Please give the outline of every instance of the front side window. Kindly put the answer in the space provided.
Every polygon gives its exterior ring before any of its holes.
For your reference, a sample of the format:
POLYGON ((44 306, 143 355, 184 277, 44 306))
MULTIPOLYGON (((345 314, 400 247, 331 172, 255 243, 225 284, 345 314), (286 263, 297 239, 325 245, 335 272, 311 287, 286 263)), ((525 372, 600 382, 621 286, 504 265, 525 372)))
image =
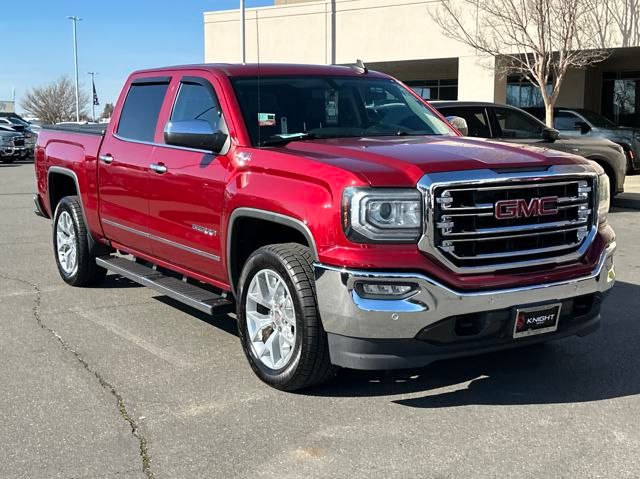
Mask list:
POLYGON ((122 138, 139 141, 153 142, 159 114, 168 87, 168 83, 147 83, 135 84, 134 82, 130 88, 123 106, 118 126, 117 133, 122 138))
POLYGON ((171 116, 171 120, 177 121, 196 120, 207 121, 211 126, 213 131, 221 130, 222 114, 219 102, 212 89, 208 88, 201 84, 184 82, 180 87, 171 116))
POLYGON ((401 135, 452 135, 456 134, 434 112, 402 86, 391 79, 352 77, 301 77, 288 77, 235 78, 233 84, 253 145, 264 145, 266 140, 288 135, 305 134, 318 138, 386 136, 401 135))
POLYGON ((545 126, 536 119, 521 111, 503 108, 495 108, 495 115, 501 130, 501 137, 507 139, 539 139, 545 126))
POLYGON ((458 116, 464 118, 467 123, 468 129, 468 136, 472 137, 487 138, 491 138, 491 131, 485 108, 481 107, 456 107, 454 108, 447 108, 440 111, 446 116, 458 116))
POLYGON ((554 119, 554 127, 559 130, 576 130, 576 123, 581 119, 574 114, 569 112, 556 112, 554 119))

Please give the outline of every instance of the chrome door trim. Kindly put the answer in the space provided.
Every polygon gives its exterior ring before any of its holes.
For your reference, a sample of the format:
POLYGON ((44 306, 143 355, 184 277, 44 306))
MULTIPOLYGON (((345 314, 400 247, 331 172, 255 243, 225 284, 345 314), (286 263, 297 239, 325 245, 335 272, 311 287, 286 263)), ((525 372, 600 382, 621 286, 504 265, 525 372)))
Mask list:
POLYGON ((157 147, 167 148, 180 150, 193 152, 212 155, 217 155, 217 154, 209 150, 198 149, 178 146, 165 144, 161 143, 151 142, 126 138, 114 133, 112 136, 119 140, 132 143, 140 144, 157 147))
POLYGON ((134 228, 106 219, 102 219, 102 222, 131 233, 138 235, 142 237, 169 245, 187 252, 201 256, 216 262, 220 262, 220 257, 216 255, 188 246, 176 242, 162 237, 138 230, 134 228))
POLYGON ((159 174, 163 174, 167 172, 168 170, 166 166, 162 164, 159 164, 153 163, 150 165, 150 169, 154 171, 155 173, 159 174))

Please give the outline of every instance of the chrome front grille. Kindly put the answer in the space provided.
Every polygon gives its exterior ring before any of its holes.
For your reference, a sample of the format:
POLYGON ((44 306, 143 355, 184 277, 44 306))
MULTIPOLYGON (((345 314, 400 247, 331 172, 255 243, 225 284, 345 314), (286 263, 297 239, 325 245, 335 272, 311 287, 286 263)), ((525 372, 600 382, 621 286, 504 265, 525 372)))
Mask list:
POLYGON ((574 260, 583 254, 596 233, 596 176, 592 173, 570 177, 549 174, 532 177, 525 175, 504 178, 492 171, 485 181, 474 179, 466 183, 460 180, 449 182, 426 182, 427 228, 420 242, 421 249, 441 259, 456 270, 489 271, 574 260), (519 217, 499 218, 498 210, 506 204, 510 206, 518 202, 525 205, 525 212, 519 217), (541 215, 526 210, 544 197, 550 210, 541 215))

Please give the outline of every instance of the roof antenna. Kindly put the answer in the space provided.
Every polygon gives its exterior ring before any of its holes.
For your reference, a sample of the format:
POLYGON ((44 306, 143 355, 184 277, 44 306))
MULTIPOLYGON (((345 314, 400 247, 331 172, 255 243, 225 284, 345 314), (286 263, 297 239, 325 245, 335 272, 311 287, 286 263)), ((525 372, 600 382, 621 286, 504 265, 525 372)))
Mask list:
POLYGON ((365 65, 363 61, 361 59, 357 59, 355 64, 349 65, 352 69, 359 72, 360 73, 366 74, 368 73, 368 69, 365 65))

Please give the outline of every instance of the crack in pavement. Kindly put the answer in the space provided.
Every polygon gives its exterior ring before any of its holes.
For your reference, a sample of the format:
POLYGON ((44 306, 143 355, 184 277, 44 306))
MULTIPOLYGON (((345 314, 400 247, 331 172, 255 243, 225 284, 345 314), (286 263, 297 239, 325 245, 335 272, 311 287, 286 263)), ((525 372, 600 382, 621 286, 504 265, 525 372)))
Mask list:
POLYGON ((95 376, 101 386, 105 389, 116 399, 119 412, 122 418, 126 421, 130 428, 132 435, 139 441, 139 452, 142 462, 142 471, 148 479, 154 479, 155 477, 151 468, 151 458, 148 450, 147 441, 144 435, 140 432, 139 427, 136 422, 127 411, 124 399, 114 386, 104 379, 98 371, 93 369, 80 353, 71 347, 56 331, 45 324, 40 317, 40 309, 42 296, 41 291, 38 285, 24 279, 10 276, 0 271, 0 278, 11 281, 15 281, 33 289, 35 294, 32 312, 37 324, 44 330, 51 334, 62 346, 64 350, 72 354, 79 363, 83 366, 85 370, 95 376))

